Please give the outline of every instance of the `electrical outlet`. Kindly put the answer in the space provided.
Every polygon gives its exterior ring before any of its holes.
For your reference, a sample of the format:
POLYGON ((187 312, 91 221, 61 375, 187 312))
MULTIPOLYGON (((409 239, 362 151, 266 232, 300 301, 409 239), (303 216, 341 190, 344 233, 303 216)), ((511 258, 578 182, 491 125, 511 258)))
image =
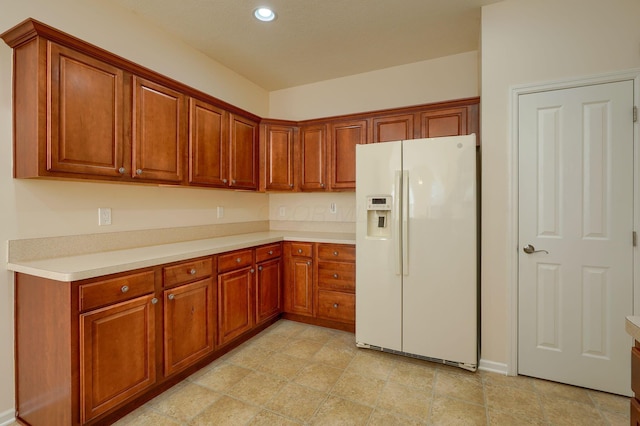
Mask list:
POLYGON ((98 222, 99 226, 104 226, 111 225, 112 221, 111 216, 111 209, 109 208, 99 208, 98 211, 98 222))
POLYGON ((334 214, 337 213, 337 207, 335 202, 332 202, 330 205, 330 213, 334 214))
POLYGON ((280 217, 284 217, 286 214, 286 210, 285 206, 280 206, 279 209, 279 215, 280 217))
POLYGON ((219 219, 224 217, 224 207, 222 206, 218 206, 217 209, 217 218, 219 219))

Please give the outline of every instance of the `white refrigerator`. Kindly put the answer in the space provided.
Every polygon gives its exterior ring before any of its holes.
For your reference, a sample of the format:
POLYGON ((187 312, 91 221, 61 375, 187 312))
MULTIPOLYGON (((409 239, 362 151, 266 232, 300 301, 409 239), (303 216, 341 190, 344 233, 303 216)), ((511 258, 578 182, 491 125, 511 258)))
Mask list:
POLYGON ((433 360, 475 371, 478 361, 478 318, 476 140, 475 135, 468 135, 360 145, 356 146, 356 199, 357 207, 356 242, 356 342, 359 346, 433 360))

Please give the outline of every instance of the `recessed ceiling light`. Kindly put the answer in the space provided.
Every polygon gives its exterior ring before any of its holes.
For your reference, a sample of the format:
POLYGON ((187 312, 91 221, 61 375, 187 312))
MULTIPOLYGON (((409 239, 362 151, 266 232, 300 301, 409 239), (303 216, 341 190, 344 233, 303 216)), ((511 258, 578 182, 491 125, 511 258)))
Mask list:
POLYGON ((276 16, 274 12, 269 8, 265 7, 259 7, 261 8, 257 8, 254 12, 254 15, 258 20, 268 22, 274 20, 276 16))

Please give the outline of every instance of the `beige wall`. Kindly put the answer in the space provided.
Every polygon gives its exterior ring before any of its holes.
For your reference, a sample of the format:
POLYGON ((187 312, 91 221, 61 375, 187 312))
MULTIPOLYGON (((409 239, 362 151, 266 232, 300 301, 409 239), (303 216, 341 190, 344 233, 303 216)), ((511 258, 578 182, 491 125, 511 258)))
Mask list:
POLYGON ((478 71, 479 63, 478 52, 473 51, 456 55, 389 68, 277 91, 270 92, 270 117, 283 119, 300 120, 399 107, 470 97, 478 96, 478 71))
MULTIPOLYGON (((24 238, 214 224, 268 219, 268 196, 264 194, 211 190, 73 182, 13 180, 11 176, 12 165, 11 100, 11 49, 0 41, 0 196, 0 259, 7 260, 6 240, 24 238), (97 207, 112 207, 113 226, 97 227, 97 207), (225 207, 225 218, 216 219, 216 206, 225 207)), ((152 69, 261 116, 268 114, 267 92, 180 42, 102 0, 23 0, 0 2, 0 33, 28 17, 32 17, 152 69)), ((14 398, 13 369, 13 275, 0 263, 0 424, 13 417, 14 398)))
POLYGON ((509 188, 510 182, 511 146, 515 143, 510 136, 510 86, 572 78, 640 67, 640 3, 636 0, 537 0, 508 0, 482 8, 482 82, 481 87, 482 168, 483 172, 482 191, 482 358, 502 363, 508 363, 509 341, 510 277, 507 263, 511 252, 508 228, 513 208, 509 188))

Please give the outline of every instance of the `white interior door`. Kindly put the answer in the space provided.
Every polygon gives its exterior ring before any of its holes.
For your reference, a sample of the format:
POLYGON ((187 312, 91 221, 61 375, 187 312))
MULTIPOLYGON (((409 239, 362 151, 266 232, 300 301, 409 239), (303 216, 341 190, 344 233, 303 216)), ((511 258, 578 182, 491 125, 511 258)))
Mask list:
POLYGON ((633 314, 633 251, 632 242, 633 220, 633 81, 619 82, 519 95, 519 202, 518 373, 574 385, 626 395, 630 394, 630 338, 624 331, 625 316, 633 314))

